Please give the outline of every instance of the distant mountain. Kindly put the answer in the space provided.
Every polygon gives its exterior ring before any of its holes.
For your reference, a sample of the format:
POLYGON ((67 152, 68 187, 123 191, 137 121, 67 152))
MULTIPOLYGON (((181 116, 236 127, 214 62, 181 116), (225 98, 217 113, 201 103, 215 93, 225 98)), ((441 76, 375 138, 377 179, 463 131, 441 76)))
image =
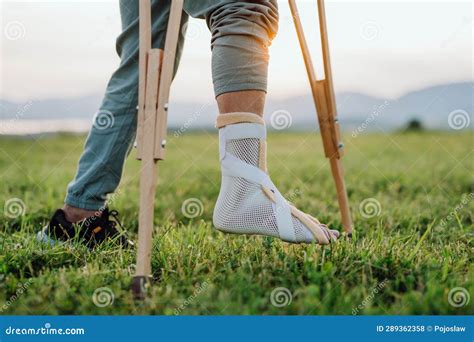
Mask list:
MULTIPOLYGON (((342 127, 348 131, 367 122, 367 130, 372 130, 381 127, 385 129, 396 129, 405 125, 408 120, 416 118, 421 121, 425 127, 436 129, 443 129, 448 128, 448 115, 455 110, 463 110, 472 118, 473 112, 474 82, 467 82, 435 86, 408 93, 396 99, 384 99, 353 92, 338 93, 336 97, 342 127)), ((16 121, 20 125, 22 120, 91 120, 101 103, 101 94, 69 99, 54 99, 16 103, 0 100, 0 121, 16 121)), ((270 122, 272 113, 279 111, 290 115, 293 129, 315 129, 315 109, 310 93, 300 96, 276 99, 269 96, 266 107, 266 119, 270 122)), ((178 129, 182 126, 189 128, 205 128, 213 126, 217 108, 214 103, 205 104, 197 103, 176 102, 170 104, 169 124, 172 129, 178 129)), ((471 122, 470 129, 474 126, 471 122)))
MULTIPOLYGON (((346 129, 351 129, 369 121, 368 129, 373 129, 377 126, 388 129, 394 129, 402 127, 411 119, 419 119, 427 128, 438 129, 448 128, 448 115, 455 110, 464 110, 473 120, 474 94, 474 82, 441 85, 410 92, 396 99, 388 99, 373 97, 358 93, 345 92, 336 94, 336 100, 342 127, 346 129)), ((309 123, 313 123, 315 112, 312 98, 310 94, 302 96, 279 100, 269 101, 266 107, 266 112, 271 113, 276 110, 283 109, 291 113, 295 127, 304 127, 309 123)), ((474 128, 474 121, 470 127, 474 128)))

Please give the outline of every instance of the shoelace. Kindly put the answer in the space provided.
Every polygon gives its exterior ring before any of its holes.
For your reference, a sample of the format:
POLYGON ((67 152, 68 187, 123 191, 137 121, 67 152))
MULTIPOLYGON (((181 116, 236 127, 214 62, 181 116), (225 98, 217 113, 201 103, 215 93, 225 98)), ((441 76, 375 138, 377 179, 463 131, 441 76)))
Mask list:
POLYGON ((117 234, 122 235, 124 234, 124 230, 125 230, 120 221, 119 217, 120 213, 116 210, 112 210, 107 214, 109 214, 105 219, 108 224, 107 226, 112 234, 113 235, 117 234), (120 230, 117 229, 117 226, 120 227, 120 230), (114 218, 112 219, 114 220, 110 220, 110 217, 114 218))
POLYGON ((129 247, 133 246, 134 244, 133 242, 129 240, 125 229, 122 225, 120 220, 119 218, 119 214, 117 210, 111 210, 108 215, 113 217, 114 221, 110 220, 107 218, 108 222, 111 226, 111 229, 113 229, 117 236, 116 236, 122 245, 122 246, 129 247), (117 224, 120 228, 120 230, 117 229, 117 224))

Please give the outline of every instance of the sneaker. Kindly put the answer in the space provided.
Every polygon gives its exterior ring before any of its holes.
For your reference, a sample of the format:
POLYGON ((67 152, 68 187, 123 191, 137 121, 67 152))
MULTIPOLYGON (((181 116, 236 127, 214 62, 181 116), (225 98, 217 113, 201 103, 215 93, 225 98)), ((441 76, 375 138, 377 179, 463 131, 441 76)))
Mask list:
POLYGON ((124 230, 118 218, 119 213, 115 210, 110 210, 106 207, 104 210, 100 211, 100 215, 90 217, 76 223, 72 223, 67 220, 63 209, 57 209, 50 221, 42 230, 37 233, 37 240, 52 245, 59 244, 77 238, 87 246, 92 249, 104 241, 109 239, 115 241, 124 248, 133 247, 133 242, 128 239, 124 230))

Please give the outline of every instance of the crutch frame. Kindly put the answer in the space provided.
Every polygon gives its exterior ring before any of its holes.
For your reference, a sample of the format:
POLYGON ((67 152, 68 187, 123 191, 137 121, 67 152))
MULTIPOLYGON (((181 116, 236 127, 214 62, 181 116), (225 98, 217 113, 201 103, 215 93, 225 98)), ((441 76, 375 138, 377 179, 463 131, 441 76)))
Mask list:
POLYGON ((137 159, 141 160, 140 175, 140 193, 139 216, 138 245, 135 274, 132 285, 132 290, 136 298, 143 299, 145 294, 147 285, 151 279, 151 258, 155 192, 158 174, 157 161, 165 158, 168 101, 173 74, 183 6, 183 0, 172 0, 171 4, 164 49, 152 49, 151 22, 151 0, 140 0, 139 5, 139 98, 137 128, 137 159))
POLYGON ((321 44, 325 78, 321 80, 317 79, 299 15, 295 0, 289 0, 289 4, 297 34, 301 49, 315 105, 322 138, 325 156, 329 159, 332 173, 336 187, 337 195, 343 227, 348 236, 352 236, 352 223, 348 198, 344 180, 344 173, 342 164, 340 159, 343 155, 344 147, 341 138, 332 78, 325 12, 324 0, 318 0, 318 12, 321 44))

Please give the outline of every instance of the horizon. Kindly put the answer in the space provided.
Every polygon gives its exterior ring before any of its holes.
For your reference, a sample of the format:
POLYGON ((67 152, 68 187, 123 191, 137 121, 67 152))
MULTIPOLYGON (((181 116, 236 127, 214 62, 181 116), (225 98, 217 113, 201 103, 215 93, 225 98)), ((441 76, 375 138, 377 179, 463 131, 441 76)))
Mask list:
MULTIPOLYGON (((336 91, 336 95, 340 95, 355 94, 370 97, 379 100, 387 100, 394 101, 411 94, 414 93, 438 87, 443 87, 464 84, 469 84, 474 88, 474 80, 470 81, 465 81, 435 84, 424 87, 412 89, 400 94, 396 97, 391 98, 387 97, 378 96, 360 91, 353 91, 349 90, 341 91, 336 91)), ((97 92, 93 93, 87 93, 76 96, 73 95, 64 97, 53 97, 36 99, 36 101, 60 101, 75 100, 83 98, 96 97, 102 98, 104 92, 97 92)), ((277 100, 275 99, 284 100, 306 96, 310 95, 310 87, 308 90, 298 94, 293 94, 286 96, 274 96, 271 94, 267 94, 267 101, 277 100)), ((7 102, 19 105, 29 101, 29 99, 14 101, 5 99, 0 96, 0 101, 7 102)), ((184 104, 203 104, 198 100, 193 100, 185 101, 180 100, 177 102, 184 104)))
MULTIPOLYGON (((396 131, 406 128, 410 122, 417 121, 424 129, 431 130, 465 129, 472 130, 470 125, 474 93, 474 82, 469 82, 434 86, 408 93, 394 100, 377 98, 357 93, 337 93, 336 97, 339 117, 342 124, 341 129, 346 132, 351 131, 356 136, 364 132, 372 132, 377 130, 381 132, 396 131)), ((0 99, 1 112, 0 121, 0 135, 24 135, 57 132, 83 133, 88 131, 101 100, 100 93, 72 99, 52 99, 34 102, 30 100, 22 104, 5 102, 0 99)), ((288 98, 268 98, 263 116, 269 127, 277 130, 286 129, 309 131, 319 130, 313 119, 316 113, 311 95, 309 93, 288 98)), ((214 126, 214 115, 218 112, 215 103, 190 102, 174 101, 170 106, 168 127, 171 131, 178 132, 180 136, 183 131, 207 129, 214 126)))

